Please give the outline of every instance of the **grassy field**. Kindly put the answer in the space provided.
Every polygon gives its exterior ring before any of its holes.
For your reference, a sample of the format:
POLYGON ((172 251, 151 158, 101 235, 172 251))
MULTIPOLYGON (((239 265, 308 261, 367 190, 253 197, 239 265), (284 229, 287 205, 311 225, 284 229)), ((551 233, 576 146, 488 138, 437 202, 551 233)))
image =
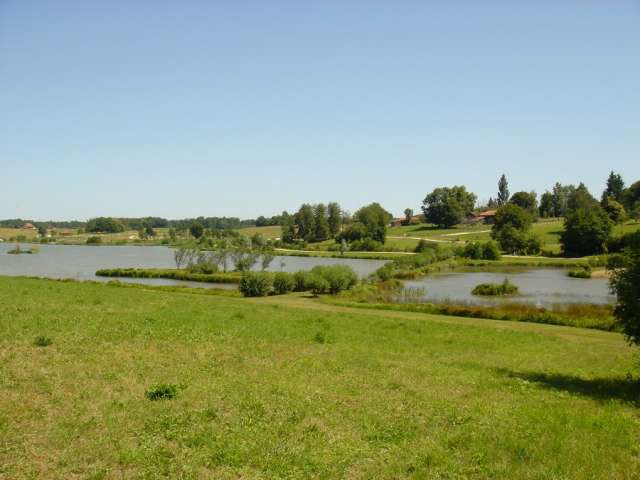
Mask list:
POLYGON ((280 226, 265 226, 263 227, 249 227, 238 229, 241 234, 248 236, 252 236, 256 234, 262 234, 265 238, 270 239, 280 238, 282 231, 280 226))
POLYGON ((9 228, 0 228, 0 238, 7 242, 11 238, 20 236, 24 236, 29 240, 38 237, 38 231, 33 229, 9 228))
POLYGON ((154 478, 314 478, 631 479, 640 477, 639 384, 628 377, 628 372, 637 372, 637 358, 619 334, 574 328, 358 309, 328 305, 297 296, 247 299, 145 288, 0 277, 0 479, 53 478, 113 479, 154 478), (151 401, 144 394, 157 381, 177 385, 176 399, 151 401), (38 335, 51 339, 48 347, 33 344, 38 335))

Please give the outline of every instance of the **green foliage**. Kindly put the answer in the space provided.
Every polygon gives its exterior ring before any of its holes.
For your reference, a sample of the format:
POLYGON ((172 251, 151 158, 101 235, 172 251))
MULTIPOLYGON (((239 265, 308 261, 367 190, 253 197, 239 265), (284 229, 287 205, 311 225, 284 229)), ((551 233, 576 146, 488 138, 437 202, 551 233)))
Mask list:
POLYGON ((510 199, 509 202, 520 207, 525 210, 530 214, 532 218, 536 218, 538 215, 538 207, 537 196, 535 192, 529 192, 521 191, 513 194, 510 199))
POLYGON ((584 256, 602 253, 604 251, 605 243, 609 237, 612 229, 612 224, 607 214, 601 206, 596 202, 591 202, 589 206, 583 207, 579 207, 570 211, 565 217, 564 230, 560 237, 560 241, 563 251, 567 255, 584 256))
POLYGON ((384 244, 386 237, 386 231, 387 227, 393 216, 378 203, 374 202, 357 210, 353 217, 355 221, 360 223, 364 228, 365 233, 364 238, 368 237, 382 244, 384 244))
POLYGON ((278 272, 274 274, 273 281, 273 290, 274 294, 278 295, 290 293, 295 289, 296 285, 296 281, 293 275, 289 273, 285 272, 278 272))
POLYGON ((499 180, 498 185, 497 206, 500 207, 504 205, 509 201, 509 197, 508 182, 505 174, 502 174, 499 180))
POLYGON ((301 270, 293 273, 294 287, 294 291, 301 292, 306 290, 309 282, 309 277, 310 273, 307 271, 301 270))
POLYGON ((101 233, 116 233, 123 232, 125 229, 124 224, 118 219, 111 217, 98 217, 89 220, 84 230, 88 232, 101 233))
POLYGON ((318 293, 325 293, 336 294, 344 290, 348 290, 358 283, 358 279, 357 275, 351 267, 344 265, 332 265, 328 266, 317 266, 311 269, 311 275, 323 278, 327 284, 326 291, 322 291, 318 293))
POLYGON ((618 224, 623 223, 627 217, 625 209, 623 205, 619 202, 615 200, 611 197, 604 197, 602 206, 613 223, 618 224))
POLYGON ((151 401, 164 400, 169 400, 174 399, 177 395, 178 391, 178 387, 173 384, 157 383, 150 386, 145 392, 145 397, 151 401))
POLYGON ((611 259, 609 267, 611 274, 611 289, 617 296, 617 303, 614 313, 626 336, 630 343, 640 345, 640 231, 633 234, 628 240, 628 244, 621 254, 611 259))
POLYGON ((537 254, 540 250, 540 241, 529 233, 532 221, 531 213, 514 203, 509 203, 498 209, 492 229, 491 235, 498 243, 503 251, 508 253, 529 254, 537 254))
POLYGON ((316 232, 315 225, 315 219, 313 209, 310 204, 303 204, 295 216, 295 222, 297 226, 297 237, 303 239, 308 242, 314 241, 316 232))
POLYGON ((538 213, 540 217, 545 218, 553 217, 555 214, 554 207, 553 194, 547 191, 541 196, 539 209, 538 213))
POLYGON ((274 276, 269 272, 245 272, 242 276, 239 285, 240 292, 246 297, 257 297, 269 295, 272 291, 274 276))
POLYGON ((189 228, 189 231, 192 236, 197 239, 201 238, 204 232, 204 228, 202 224, 197 221, 193 221, 189 228))
POLYGON ((433 244, 431 244, 425 240, 421 239, 416 246, 414 250, 415 253, 421 253, 425 252, 430 249, 433 248, 433 244))
POLYGON ((37 336, 34 340, 34 345, 40 347, 45 347, 49 346, 53 343, 52 341, 49 337, 43 336, 37 336))
POLYGON ((91 245, 101 244, 102 242, 102 237, 98 236, 91 236, 86 239, 86 244, 91 245))
POLYGON ((329 229, 330 236, 335 238, 340 232, 340 230, 342 223, 342 214, 340 206, 337 202, 330 202, 327 207, 328 212, 328 216, 327 220, 329 229))
POLYGON ((191 281, 211 283, 239 283, 241 276, 237 273, 208 273, 195 270, 195 271, 172 269, 147 269, 125 268, 115 268, 113 269, 103 269, 96 271, 96 276, 111 277, 134 278, 161 278, 185 281, 191 281))
POLYGON ((327 293, 329 288, 329 284, 327 280, 320 275, 314 273, 310 273, 305 280, 305 289, 310 290, 314 296, 318 296, 320 294, 327 293))
POLYGON ((330 230, 328 221, 327 216, 327 209, 323 202, 315 205, 313 209, 314 221, 315 232, 313 240, 317 242, 324 241, 330 237, 330 230))
POLYGON ((606 188, 602 195, 605 197, 611 198, 618 202, 623 202, 623 197, 624 189, 625 185, 621 175, 619 173, 617 174, 611 171, 606 183, 606 188))
POLYGON ((486 242, 470 242, 466 244, 462 252, 462 256, 472 259, 493 260, 499 260, 501 257, 498 245, 495 241, 488 241, 486 242))
POLYGON ((443 187, 437 188, 423 199, 423 210, 427 221, 436 225, 442 228, 450 227, 460 223, 473 211, 475 205, 476 197, 473 193, 466 192, 466 186, 456 186, 452 187, 443 187))
POLYGON ((567 273, 568 276, 574 278, 586 279, 590 279, 592 275, 592 270, 590 266, 586 265, 583 267, 569 270, 567 273))
POLYGON ((471 292, 473 295, 486 296, 497 296, 512 295, 517 294, 519 290, 517 286, 511 283, 506 278, 503 282, 499 284, 489 283, 485 283, 477 285, 471 292))

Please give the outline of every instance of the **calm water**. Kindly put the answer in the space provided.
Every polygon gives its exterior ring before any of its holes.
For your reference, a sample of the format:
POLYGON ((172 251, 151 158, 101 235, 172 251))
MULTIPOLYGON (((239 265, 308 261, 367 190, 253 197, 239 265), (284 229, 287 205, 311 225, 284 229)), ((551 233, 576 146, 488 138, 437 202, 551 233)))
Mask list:
MULTIPOLYGON (((162 246, 85 246, 41 245, 38 254, 11 255, 6 253, 16 245, 10 244, 0 244, 0 275, 19 276, 33 276, 58 279, 63 278, 82 280, 107 281, 114 279, 94 276, 96 271, 103 268, 131 267, 136 268, 175 268, 172 249, 162 246)), ((386 262, 375 260, 277 256, 271 264, 268 270, 293 272, 310 269, 317 265, 345 264, 351 266, 362 277, 367 276, 386 262)), ((236 288, 232 285, 214 284, 163 279, 120 279, 127 282, 155 285, 173 285, 192 286, 204 288, 236 288)))
POLYGON ((425 289, 423 300, 436 302, 441 301, 466 302, 479 304, 495 304, 503 302, 528 302, 543 307, 550 307, 556 304, 578 303, 605 304, 615 301, 615 297, 610 294, 608 288, 608 279, 577 279, 568 277, 565 269, 534 269, 508 273, 488 272, 461 272, 442 274, 434 274, 419 280, 405 282, 405 287, 421 287, 425 289), (471 294, 471 290, 480 283, 500 283, 506 278, 519 287, 520 294, 515 296, 498 298, 488 297, 479 297, 471 294))

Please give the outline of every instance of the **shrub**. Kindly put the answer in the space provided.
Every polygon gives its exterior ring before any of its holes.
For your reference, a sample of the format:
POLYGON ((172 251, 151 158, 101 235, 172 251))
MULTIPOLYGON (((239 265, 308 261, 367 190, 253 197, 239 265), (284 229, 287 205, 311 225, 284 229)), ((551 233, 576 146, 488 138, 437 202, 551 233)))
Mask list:
POLYGON ((393 278, 395 272, 393 263, 391 262, 385 264, 381 267, 376 270, 375 274, 379 280, 383 281, 387 281, 393 278))
POLYGON ((102 238, 98 236, 90 236, 92 237, 88 237, 86 241, 86 244, 90 245, 101 244, 102 242, 102 238))
POLYGON ((305 288, 310 290, 314 296, 318 296, 319 294, 326 293, 329 289, 329 282, 324 278, 320 275, 316 273, 310 273, 306 279, 305 288))
POLYGON ((307 290, 308 278, 310 274, 306 271, 301 270, 293 273, 294 287, 294 291, 300 292, 307 290))
POLYGON ((565 229, 561 235, 560 240, 564 254, 580 256, 602 253, 604 250, 605 244, 610 234, 612 227, 612 223, 605 211, 597 204, 582 208, 578 208, 568 214, 565 219, 565 229))
POLYGON ((438 247, 435 245, 430 243, 423 239, 421 239, 416 246, 414 250, 415 253, 422 253, 435 248, 438 247))
POLYGON ((145 397, 151 401, 172 399, 176 397, 178 392, 177 386, 172 384, 157 383, 157 384, 152 385, 149 389, 145 391, 145 397))
POLYGON ((570 277, 575 278, 587 279, 591 278, 592 274, 591 266, 587 265, 585 267, 573 269, 568 271, 567 275, 570 277))
POLYGON ((292 292, 296 286, 296 282, 293 275, 286 272, 278 272, 274 275, 273 284, 273 290, 275 294, 284 294, 292 292))
POLYGON ((506 277, 502 284, 485 283, 477 285, 472 291, 473 295, 489 296, 510 295, 518 293, 518 288, 515 284, 511 284, 506 277))
POLYGON ((464 248, 461 253, 462 256, 468 258, 473 259, 496 260, 500 260, 500 253, 498 245, 495 241, 491 241, 484 242, 469 242, 464 248))
POLYGON ((369 237, 367 237, 360 240, 355 240, 349 244, 349 250, 354 251, 380 251, 382 248, 382 243, 375 240, 369 237))
POLYGON ((273 281, 273 277, 271 273, 267 272, 247 272, 243 274, 239 284, 239 291, 246 297, 254 297, 265 296, 272 292, 273 281))
POLYGON ((482 258, 486 260, 500 260, 501 256, 498 244, 494 241, 486 241, 482 246, 482 258))
POLYGON ((37 336, 34 340, 34 345, 40 347, 46 347, 52 344, 52 340, 48 337, 44 336, 37 336))
POLYGON ((348 290, 356 284, 358 280, 357 275, 351 267, 344 265, 334 265, 330 266, 316 266, 311 271, 311 275, 317 275, 325 280, 328 285, 327 289, 329 293, 334 294, 338 293, 344 290, 348 290))

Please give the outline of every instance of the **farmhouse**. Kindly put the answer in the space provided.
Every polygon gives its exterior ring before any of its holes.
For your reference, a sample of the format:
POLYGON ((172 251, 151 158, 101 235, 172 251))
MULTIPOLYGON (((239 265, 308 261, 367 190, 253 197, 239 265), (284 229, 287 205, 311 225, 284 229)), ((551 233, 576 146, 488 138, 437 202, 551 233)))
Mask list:
POLYGON ((496 210, 488 210, 481 212, 475 212, 470 216, 469 221, 471 223, 478 223, 493 224, 495 219, 496 210))
POLYGON ((30 229, 35 230, 36 228, 32 223, 26 222, 22 227, 22 229, 30 229))

